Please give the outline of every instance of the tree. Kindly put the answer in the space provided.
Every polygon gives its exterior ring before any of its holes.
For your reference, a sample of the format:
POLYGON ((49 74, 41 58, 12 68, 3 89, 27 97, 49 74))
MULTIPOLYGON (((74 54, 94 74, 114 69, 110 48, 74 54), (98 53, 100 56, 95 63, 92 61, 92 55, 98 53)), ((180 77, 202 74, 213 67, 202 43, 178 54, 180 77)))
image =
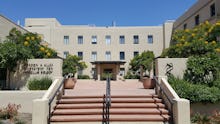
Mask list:
POLYGON ((14 42, 9 41, 7 42, 1 43, 0 46, 0 61, 1 59, 0 66, 2 68, 6 68, 7 70, 8 87, 9 89, 10 85, 10 73, 15 70, 13 70, 18 64, 19 63, 22 61, 28 60, 27 59, 32 57, 29 50, 25 49, 20 45, 18 45, 14 42))
POLYGON ((161 56, 162 57, 179 58, 186 58, 192 56, 198 56, 206 54, 215 53, 220 53, 220 42, 218 38, 219 36, 220 38, 220 22, 218 22, 215 24, 211 24, 207 21, 204 23, 202 23, 194 28, 193 29, 177 30, 172 34, 171 46, 167 49, 164 50, 161 56))
POLYGON ((148 76, 150 76, 150 71, 152 70, 154 57, 154 53, 151 51, 145 51, 143 52, 139 55, 135 56, 130 62, 129 65, 131 66, 131 70, 136 72, 140 70, 141 71, 140 69, 142 68, 144 72, 148 71, 148 76))
POLYGON ((14 28, 8 33, 10 34, 6 37, 7 39, 2 43, 0 43, 0 67, 2 68, 6 68, 7 70, 7 80, 8 88, 10 88, 10 74, 15 68, 19 63, 26 62, 27 59, 34 58, 52 58, 57 57, 57 52, 54 50, 46 46, 42 45, 42 42, 41 38, 38 34, 30 33, 30 32, 22 34, 20 31, 15 28, 14 28))
POLYGON ((75 55, 68 55, 66 59, 64 59, 63 64, 63 75, 68 75, 70 73, 72 73, 74 76, 75 74, 76 73, 78 69, 83 69, 87 68, 87 64, 86 66, 85 62, 81 61, 81 58, 75 55))

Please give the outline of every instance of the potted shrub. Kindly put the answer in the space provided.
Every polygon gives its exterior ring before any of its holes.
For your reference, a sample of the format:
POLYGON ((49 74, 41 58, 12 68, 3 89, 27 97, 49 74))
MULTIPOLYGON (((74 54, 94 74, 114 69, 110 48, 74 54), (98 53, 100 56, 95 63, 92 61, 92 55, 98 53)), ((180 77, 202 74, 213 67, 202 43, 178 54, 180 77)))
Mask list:
POLYGON ((86 62, 82 62, 80 57, 79 57, 75 55, 74 56, 72 55, 68 55, 66 59, 64 59, 63 64, 63 76, 65 77, 64 86, 65 89, 70 89, 74 88, 76 82, 76 78, 74 76, 77 72, 78 68, 83 69, 87 67, 85 63, 86 62))
POLYGON ((140 79, 142 83, 143 81, 143 85, 145 89, 153 88, 155 87, 155 83, 154 79, 151 78, 151 73, 150 73, 153 67, 154 55, 155 54, 151 51, 145 51, 139 55, 136 56, 131 60, 130 65, 132 70, 135 71, 140 71, 140 79))

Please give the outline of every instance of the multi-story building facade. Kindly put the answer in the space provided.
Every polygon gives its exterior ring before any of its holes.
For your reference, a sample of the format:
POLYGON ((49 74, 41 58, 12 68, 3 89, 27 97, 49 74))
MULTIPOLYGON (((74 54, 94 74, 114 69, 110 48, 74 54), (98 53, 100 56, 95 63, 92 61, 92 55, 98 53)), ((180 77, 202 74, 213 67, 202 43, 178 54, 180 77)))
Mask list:
POLYGON ((136 55, 144 51, 150 50, 154 52, 155 56, 160 56, 164 48, 169 47, 170 39, 172 31, 173 22, 169 21, 161 26, 155 26, 125 27, 107 26, 107 27, 85 26, 77 26, 61 25, 57 20, 53 18, 45 19, 36 19, 30 18, 25 20, 25 28, 32 32, 36 32, 43 36, 45 41, 47 41, 58 53, 59 57, 65 58, 68 54, 77 55, 82 58, 82 60, 86 62, 88 68, 84 70, 79 70, 78 73, 79 75, 84 74, 88 75, 92 78, 99 79, 106 73, 112 73, 114 79, 118 79, 120 76, 124 76, 128 69, 130 60, 136 55))
POLYGON ((175 21, 174 26, 174 30, 179 29, 189 29, 194 27, 206 21, 209 21, 211 23, 216 23, 219 19, 220 21, 220 0, 199 0, 191 7, 181 16, 175 21))

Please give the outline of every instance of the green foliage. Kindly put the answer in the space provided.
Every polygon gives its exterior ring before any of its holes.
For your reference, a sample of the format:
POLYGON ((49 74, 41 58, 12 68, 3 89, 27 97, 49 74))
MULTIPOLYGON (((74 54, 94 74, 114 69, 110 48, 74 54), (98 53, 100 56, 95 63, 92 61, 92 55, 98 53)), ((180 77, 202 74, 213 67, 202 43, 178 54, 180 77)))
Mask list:
POLYGON ((130 61, 129 65, 131 66, 131 70, 135 72, 137 72, 140 68, 142 66, 144 71, 148 71, 148 72, 150 76, 150 71, 152 70, 154 57, 154 53, 151 51, 145 51, 143 52, 139 55, 136 56, 130 61))
POLYGON ((126 75, 123 77, 126 79, 140 79, 140 76, 135 74, 132 74, 129 70, 126 75))
POLYGON ((87 68, 87 64, 86 66, 85 62, 82 62, 80 57, 79 57, 75 55, 68 55, 66 59, 64 59, 63 64, 63 68, 62 66, 63 70, 63 75, 69 75, 67 74, 72 73, 74 75, 77 71, 77 69, 83 69, 87 68))
POLYGON ((29 90, 47 90, 50 86, 52 83, 52 79, 48 77, 44 77, 40 78, 35 78, 31 79, 28 81, 28 85, 27 86, 29 90))
POLYGON ((186 58, 190 56, 195 56, 213 53, 220 53, 220 41, 217 41, 217 37, 219 37, 220 35, 219 31, 220 29, 220 22, 217 22, 217 23, 213 25, 206 21, 205 23, 202 23, 198 26, 192 29, 180 30, 175 31, 172 36, 171 46, 168 49, 164 50, 161 56, 161 57, 165 57, 167 56, 171 58, 181 58, 185 57, 186 58))
POLYGON ((204 57, 198 56, 190 57, 187 62, 187 68, 184 74, 184 79, 195 84, 205 84, 211 87, 212 85, 213 87, 213 82, 219 77, 218 74, 218 73, 220 70, 220 57, 219 57, 216 55, 211 55, 207 56, 202 56, 204 57))
POLYGON ((197 84, 193 84, 190 82, 180 79, 173 77, 175 76, 170 76, 168 81, 180 97, 188 99, 193 103, 198 102, 202 102, 204 103, 209 102, 214 103, 218 101, 220 101, 220 89, 216 87, 209 87, 205 85, 197 84))
POLYGON ((1 58, 0 67, 2 68, 6 68, 10 70, 11 71, 17 66, 18 62, 23 60, 24 61, 31 57, 30 50, 29 52, 26 48, 25 50, 21 45, 18 45, 13 42, 7 41, 9 42, 1 43, 0 44, 0 60, 1 58))
POLYGON ((78 75, 78 79, 89 79, 91 78, 87 75, 78 75))
POLYGON ((191 122, 199 124, 211 124, 211 119, 207 116, 209 115, 202 115, 198 113, 197 113, 194 115, 193 116, 191 119, 191 122))

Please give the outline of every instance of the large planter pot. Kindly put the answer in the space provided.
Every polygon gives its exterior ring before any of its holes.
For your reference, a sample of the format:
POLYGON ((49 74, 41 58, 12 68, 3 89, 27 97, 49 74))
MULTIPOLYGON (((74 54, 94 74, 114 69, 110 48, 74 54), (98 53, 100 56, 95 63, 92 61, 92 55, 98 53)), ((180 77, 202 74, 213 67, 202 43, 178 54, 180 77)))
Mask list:
POLYGON ((143 77, 142 82, 145 90, 146 89, 151 89, 155 88, 155 80, 151 78, 145 77, 143 77))
POLYGON ((68 78, 64 80, 64 88, 67 89, 73 89, 76 83, 76 79, 74 78, 68 78))

